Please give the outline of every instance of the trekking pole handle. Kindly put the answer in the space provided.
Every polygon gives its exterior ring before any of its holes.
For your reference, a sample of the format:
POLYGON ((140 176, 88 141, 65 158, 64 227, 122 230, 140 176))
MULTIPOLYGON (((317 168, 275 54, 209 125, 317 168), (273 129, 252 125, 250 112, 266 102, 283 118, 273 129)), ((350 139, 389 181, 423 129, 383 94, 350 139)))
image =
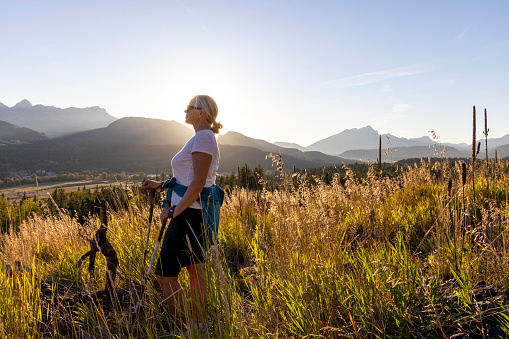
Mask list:
POLYGON ((151 206, 152 204, 152 207, 155 203, 156 189, 150 189, 149 194, 149 200, 151 206))

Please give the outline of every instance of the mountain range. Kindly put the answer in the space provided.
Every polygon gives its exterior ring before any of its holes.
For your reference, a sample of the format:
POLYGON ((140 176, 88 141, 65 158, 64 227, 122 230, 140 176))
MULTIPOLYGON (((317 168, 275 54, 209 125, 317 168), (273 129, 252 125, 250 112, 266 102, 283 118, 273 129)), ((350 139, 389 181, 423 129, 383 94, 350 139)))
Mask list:
POLYGON ((98 107, 79 108, 71 107, 63 109, 52 106, 37 105, 33 105, 26 99, 21 101, 11 108, 1 103, 0 104, 0 120, 5 121, 18 126, 32 129, 45 134, 50 138, 97 128, 104 127, 117 119, 108 114, 105 109, 98 107))
MULTIPOLYGON (((370 126, 366 126, 362 128, 347 129, 341 132, 318 141, 306 147, 294 143, 278 142, 274 144, 284 147, 291 147, 304 151, 314 150, 348 159, 362 161, 375 161, 378 157, 378 148, 381 136, 382 148, 382 161, 386 162, 397 161, 409 158, 432 157, 440 157, 441 153, 446 156, 451 158, 468 157, 471 155, 471 145, 464 143, 441 143, 432 139, 427 136, 409 139, 395 136, 390 134, 381 134, 370 126)), ((501 157, 509 157, 509 134, 499 138, 488 138, 489 154, 490 157, 494 157, 494 151, 497 150, 501 157)), ((485 139, 480 139, 480 150, 485 151, 485 139)))
MULTIPOLYGON (((377 142, 378 142, 380 134, 370 126, 367 126, 359 129, 347 129, 335 135, 325 138, 310 145, 305 149, 320 151, 329 154, 341 154, 346 151, 361 149, 369 149, 378 148, 377 142)), ((428 146, 434 143, 429 137, 424 137, 412 139, 401 138, 388 134, 387 133, 387 138, 383 137, 383 144, 389 139, 393 147, 428 146)))
MULTIPOLYGON (((195 132, 191 128, 175 121, 134 117, 116 119, 100 107, 62 109, 51 106, 33 105, 26 99, 10 108, 0 103, 0 126, 0 155, 0 172, 62 166, 72 170, 100 168, 116 171, 168 171, 169 161, 195 132)), ((436 144, 429 136, 407 139, 388 134, 382 135, 369 126, 357 129, 348 129, 304 147, 294 143, 281 142, 271 143, 264 140, 251 138, 240 133, 231 131, 217 138, 221 153, 221 163, 220 172, 233 172, 245 163, 252 167, 261 166, 267 169, 274 169, 270 155, 281 154, 287 168, 313 168, 362 161, 377 161, 380 136, 382 138, 382 161, 391 162, 409 158, 430 157, 440 157, 446 148, 445 156, 453 158, 468 157, 472 148, 466 144, 436 144)), ((488 139, 490 150, 497 149, 502 157, 509 157, 509 134, 501 138, 488 139)), ((484 150, 484 140, 481 140, 481 150, 484 150)))
MULTIPOLYGON (((352 158, 352 154, 357 150, 378 150, 378 146, 379 138, 382 137, 382 149, 385 150, 389 148, 396 149, 407 147, 413 147, 414 150, 420 150, 416 146, 431 148, 435 145, 438 147, 444 147, 453 148, 457 151, 463 152, 465 157, 471 153, 471 145, 464 143, 445 143, 441 144, 426 136, 409 139, 395 136, 388 133, 382 134, 375 130, 370 126, 366 126, 362 128, 347 129, 341 132, 318 141, 306 147, 301 146, 293 143, 278 142, 274 143, 283 147, 291 147, 299 149, 303 151, 316 150, 328 154, 335 154, 352 158)), ((499 138, 492 138, 488 139, 488 146, 493 149, 509 144, 509 134, 499 138)), ((481 138, 481 149, 485 149, 485 140, 481 138)), ((431 156, 423 154, 418 156, 429 156, 431 156)))
MULTIPOLYGON (((142 118, 122 118, 105 127, 46 140, 4 145, 0 150, 0 174, 25 170, 35 170, 80 172, 84 170, 103 170, 111 172, 169 172, 171 159, 194 133, 191 129, 174 121, 142 118)), ((276 166, 273 162, 270 151, 244 145, 234 145, 228 144, 229 133, 217 138, 221 156, 219 172, 224 173, 236 172, 238 168, 246 164, 251 168, 259 166, 266 170, 275 170, 276 166), (224 136, 227 144, 221 143, 224 136)), ((316 152, 303 152, 289 148, 287 152, 280 150, 286 167, 291 170, 295 167, 301 169, 329 166, 353 161, 316 152)), ((279 154, 279 147, 274 146, 273 155, 279 154)), ((246 141, 250 138, 237 134, 246 141)))

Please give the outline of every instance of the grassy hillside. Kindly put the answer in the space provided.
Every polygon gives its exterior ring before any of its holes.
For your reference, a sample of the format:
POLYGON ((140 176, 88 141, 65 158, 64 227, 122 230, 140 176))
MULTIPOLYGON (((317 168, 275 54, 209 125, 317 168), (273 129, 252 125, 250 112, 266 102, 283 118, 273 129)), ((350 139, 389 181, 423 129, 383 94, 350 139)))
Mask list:
MULTIPOLYGON (((318 181, 315 185, 301 175, 282 178, 282 189, 251 191, 236 188, 227 196, 221 212, 219 244, 210 251, 207 262, 209 338, 459 338, 506 337, 509 333, 509 274, 507 245, 509 241, 509 164, 501 161, 487 169, 478 163, 474 180, 468 167, 465 177, 462 163, 441 162, 431 165, 424 162, 398 171, 394 177, 381 177, 374 166, 362 180, 349 171, 344 178, 334 177, 329 185, 318 181)), ((37 216, 21 225, 17 234, 2 234, 0 261, 12 269, 0 269, 0 337, 126 338, 129 320, 147 264, 143 262, 148 210, 146 203, 132 197, 128 208, 109 214, 108 237, 118 254, 120 276, 116 282, 115 296, 109 297, 95 293, 104 286, 105 260, 97 260, 95 278, 91 279, 85 268, 77 269, 76 262, 89 248, 89 241, 100 223, 93 217, 83 226, 67 216, 53 217, 37 216)), ((135 338, 165 338, 173 324, 154 280, 150 280, 149 288, 131 335, 135 338)), ((151 231, 150 249, 154 248, 157 231, 151 231)), ((184 273, 180 279, 187 292, 188 280, 184 273)), ((191 296, 186 294, 185 304, 189 306, 191 296)), ((201 334, 192 334, 192 338, 203 338, 201 334)), ((187 306, 184 317, 191 317, 187 306)))

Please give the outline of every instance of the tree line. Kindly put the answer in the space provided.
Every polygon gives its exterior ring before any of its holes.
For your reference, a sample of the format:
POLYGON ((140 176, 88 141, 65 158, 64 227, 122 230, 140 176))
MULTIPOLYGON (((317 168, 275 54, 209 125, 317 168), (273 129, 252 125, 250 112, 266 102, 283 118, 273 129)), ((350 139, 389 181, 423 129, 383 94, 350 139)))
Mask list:
POLYGON ((44 199, 30 198, 25 195, 18 201, 9 201, 4 194, 0 194, 0 229, 2 233, 12 230, 16 230, 20 223, 24 220, 36 214, 57 215, 61 213, 74 217, 83 225, 89 217, 94 215, 98 215, 101 199, 106 200, 110 209, 114 211, 125 209, 131 204, 135 204, 146 201, 146 194, 142 192, 138 185, 125 185, 119 184, 114 186, 92 189, 84 187, 72 192, 67 192, 62 188, 57 188, 51 193, 49 197, 44 199))
MULTIPOLYGON (((113 210, 128 208, 128 204, 146 203, 147 196, 146 192, 140 189, 140 184, 146 177, 145 173, 140 173, 135 176, 128 176, 124 173, 116 174, 109 174, 98 171, 84 171, 80 173, 61 174, 47 179, 57 180, 110 179, 125 180, 129 179, 137 184, 126 185, 119 184, 114 186, 92 189, 84 187, 72 192, 67 192, 62 188, 57 188, 51 193, 50 197, 42 199, 30 198, 24 194, 19 201, 9 201, 4 194, 0 194, 0 231, 5 232, 16 227, 24 220, 32 215, 45 213, 55 215, 63 213, 76 218, 82 224, 92 215, 98 215, 100 199, 105 199, 113 210)), ((320 168, 300 170, 296 168, 286 169, 281 160, 276 171, 264 171, 260 165, 254 168, 245 165, 238 168, 237 173, 222 174, 216 177, 216 184, 223 188, 227 194, 235 187, 253 190, 272 189, 278 189, 290 183, 298 185, 294 178, 298 177, 310 184, 315 185, 319 183, 331 184, 334 177, 338 175, 340 183, 344 183, 348 169, 353 172, 359 178, 365 177, 373 164, 350 164, 346 166, 339 165, 320 168)), ((409 160, 402 164, 382 164, 380 168, 380 176, 396 176, 399 169, 411 165, 409 160)), ((164 181, 170 177, 163 173, 156 173, 156 180, 164 181)), ((38 176, 23 180, 36 180, 43 181, 38 176)), ((420 159, 416 159, 413 163, 423 161, 420 159)), ((439 160, 429 159, 430 162, 439 160)))

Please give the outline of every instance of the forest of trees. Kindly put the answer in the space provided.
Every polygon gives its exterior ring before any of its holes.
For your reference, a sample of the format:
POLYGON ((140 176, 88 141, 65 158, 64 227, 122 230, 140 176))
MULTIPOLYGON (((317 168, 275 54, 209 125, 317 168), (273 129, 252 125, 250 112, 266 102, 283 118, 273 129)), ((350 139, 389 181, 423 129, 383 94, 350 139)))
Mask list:
POLYGON ((19 201, 9 201, 4 194, 0 194, 0 230, 4 232, 14 229, 24 220, 34 214, 46 214, 55 215, 62 213, 75 217, 82 224, 92 215, 97 215, 99 212, 100 200, 105 199, 112 210, 122 209, 127 207, 131 203, 137 203, 139 199, 145 199, 146 194, 142 192, 138 185, 124 186, 120 185, 92 189, 84 187, 76 191, 68 192, 61 188, 56 188, 50 195, 50 197, 43 199, 29 198, 24 195, 19 201))

